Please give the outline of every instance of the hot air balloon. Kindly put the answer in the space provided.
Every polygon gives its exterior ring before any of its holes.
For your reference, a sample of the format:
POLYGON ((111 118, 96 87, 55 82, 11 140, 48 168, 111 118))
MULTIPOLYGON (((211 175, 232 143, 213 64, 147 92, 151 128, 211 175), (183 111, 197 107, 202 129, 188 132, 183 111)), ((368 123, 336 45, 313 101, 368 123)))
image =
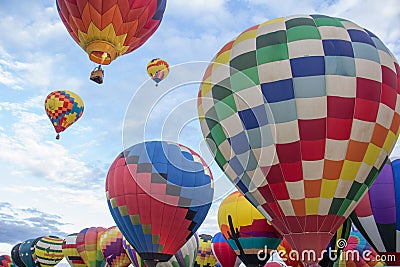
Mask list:
POLYGON ((157 267, 192 267, 194 264, 199 246, 199 239, 196 233, 185 243, 185 244, 181 249, 180 248, 176 254, 167 262, 161 262, 157 264, 157 267))
POLYGON ((62 250, 63 239, 55 236, 46 236, 39 239, 36 244, 34 252, 36 257, 36 261, 40 267, 51 267, 58 264, 64 257, 62 250))
POLYGON ((82 99, 76 94, 70 91, 65 90, 63 91, 58 90, 52 92, 46 97, 45 104, 45 109, 48 116, 54 127, 57 134, 56 139, 60 139, 59 133, 66 129, 74 123, 82 116, 84 109, 84 105, 82 99))
POLYGON ((122 244, 124 248, 134 267, 144 267, 145 265, 143 261, 133 247, 126 239, 127 238, 123 237, 122 244))
POLYGON ((159 58, 155 58, 150 61, 147 66, 147 72, 148 74, 155 83, 156 81, 156 86, 158 86, 158 83, 165 79, 169 73, 169 64, 164 60, 159 58))
POLYGON ((78 233, 74 233, 69 235, 65 237, 62 246, 62 251, 66 259, 71 266, 72 267, 86 267, 85 263, 79 254, 77 248, 76 241, 78 233))
POLYGON ((213 236, 211 245, 213 254, 218 261, 221 265, 223 267, 237 267, 239 266, 241 262, 238 258, 235 252, 234 252, 221 232, 219 232, 213 236))
POLYGON ((160 141, 153 141, 136 144, 120 153, 110 167, 106 181, 106 189, 107 201, 114 220, 124 236, 135 249, 146 264, 152 266, 156 261, 164 262, 169 260, 197 230, 205 218, 211 205, 213 197, 213 185, 211 171, 202 158, 192 150, 182 145, 170 142, 160 141))
POLYGON ((35 245, 41 237, 34 239, 29 239, 21 243, 20 247, 19 248, 19 254, 21 259, 25 266, 26 267, 36 267, 40 266, 36 263, 35 249, 35 245))
POLYGON ((25 267, 25 265, 21 258, 19 253, 19 249, 21 245, 21 243, 18 243, 12 248, 11 253, 11 257, 14 264, 18 267, 25 267))
POLYGON ((14 264, 10 256, 8 255, 0 255, 0 267, 13 267, 14 265, 14 264))
POLYGON ((400 160, 397 159, 393 161, 387 160, 384 166, 373 184, 350 216, 355 226, 365 238, 379 254, 396 257, 396 260, 386 262, 387 265, 400 266, 400 175, 400 160))
POLYGON ((204 234, 200 234, 199 237, 199 246, 193 267, 212 267, 216 265, 217 264, 217 260, 214 255, 213 255, 211 246, 212 236, 210 235, 204 234))
POLYGON ((400 120, 397 105, 400 67, 393 55, 376 35, 348 20, 321 15, 296 15, 288 17, 279 18, 251 27, 221 49, 205 72, 198 96, 198 110, 203 134, 218 164, 236 186, 246 197, 285 237, 296 251, 314 250, 318 254, 325 249, 335 232, 350 214, 378 173, 385 160, 392 150, 397 138, 400 120))
POLYGON ((348 219, 346 219, 342 226, 340 226, 328 245, 327 252, 324 253, 323 257, 319 262, 319 266, 324 267, 333 267, 335 262, 340 258, 341 253, 343 249, 343 245, 342 244, 346 243, 351 231, 352 227, 352 223, 349 217, 348 219))
POLYGON ((268 255, 264 255, 265 250, 269 252, 276 249, 282 240, 282 236, 265 218, 240 192, 236 191, 227 196, 221 203, 218 212, 218 223, 221 231, 228 243, 246 266, 263 266, 268 259, 268 255), (259 257, 262 253, 263 256, 259 257))
MULTIPOLYGON (((117 1, 95 0, 76 0, 72 1, 68 0, 57 0, 57 9, 61 19, 74 41, 88 54, 90 60, 100 65, 108 65, 119 56, 130 53, 142 45, 156 30, 161 22, 166 5, 166 0, 121 0, 117 1)), ((90 76, 96 83, 102 83, 102 77, 90 76)))
POLYGON ((77 236, 76 241, 76 247, 80 256, 85 263, 87 267, 102 267, 104 260, 103 254, 101 253, 101 249, 99 245, 99 239, 101 235, 106 229, 102 227, 89 227, 91 228, 86 228, 80 231, 77 236))
POLYGON ((352 231, 344 248, 340 258, 335 263, 334 267, 364 267, 385 266, 385 262, 381 261, 377 253, 366 240, 361 234, 360 232, 356 231, 352 231))
POLYGON ((296 267, 305 267, 301 260, 300 261, 301 256, 299 255, 297 251, 292 250, 292 249, 286 239, 283 239, 276 250, 279 254, 279 255, 284 261, 287 266, 296 267))
POLYGON ((131 261, 124 249, 122 242, 123 237, 120 231, 117 226, 112 226, 114 227, 109 228, 100 236, 99 243, 100 248, 103 255, 109 267, 126 267, 131 264, 131 261))

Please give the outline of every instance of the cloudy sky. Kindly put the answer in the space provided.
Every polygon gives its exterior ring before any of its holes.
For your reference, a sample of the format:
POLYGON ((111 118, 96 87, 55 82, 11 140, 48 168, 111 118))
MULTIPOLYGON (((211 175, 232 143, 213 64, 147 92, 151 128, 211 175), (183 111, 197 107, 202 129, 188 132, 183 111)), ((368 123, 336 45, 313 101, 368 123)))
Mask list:
MULTIPOLYGON (((105 178, 109 167, 116 156, 124 148, 142 140, 164 139, 180 142, 203 154, 210 164, 216 178, 216 199, 204 223, 200 229, 200 233, 215 234, 218 230, 216 215, 221 198, 234 188, 212 160, 205 147, 197 118, 196 97, 204 69, 213 56, 224 44, 249 27, 273 18, 296 14, 313 14, 317 13, 346 18, 370 30, 380 37, 398 59, 400 51, 400 0, 394 0, 351 0, 327 1, 313 0, 169 0, 162 23, 154 35, 141 47, 132 53, 119 58, 109 66, 105 67, 105 81, 102 86, 89 81, 88 76, 95 65, 88 60, 87 56, 68 34, 58 15, 54 0, 24 0, 10 1, 0 0, 0 240, 0 254, 9 254, 12 246, 27 239, 50 234, 62 237, 90 226, 110 227, 114 224, 106 203, 105 192, 105 178), (44 99, 52 90, 65 89, 78 93, 85 102, 85 111, 81 119, 62 134, 59 141, 55 140, 55 133, 44 111, 44 99), (154 57, 162 57, 172 65, 170 75, 157 89, 147 76, 146 69, 147 62, 154 57)), ((400 153, 395 152, 391 157, 397 157, 400 153)))

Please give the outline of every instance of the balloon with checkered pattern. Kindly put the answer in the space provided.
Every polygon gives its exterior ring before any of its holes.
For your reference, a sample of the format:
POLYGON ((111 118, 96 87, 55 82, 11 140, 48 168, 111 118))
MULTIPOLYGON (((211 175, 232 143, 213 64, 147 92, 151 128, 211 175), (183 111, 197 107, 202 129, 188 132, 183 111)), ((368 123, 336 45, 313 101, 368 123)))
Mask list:
POLYGON ((198 112, 203 134, 216 161, 230 179, 254 206, 282 233, 293 248, 299 251, 314 250, 317 254, 326 248, 335 232, 350 214, 374 180, 394 146, 398 137, 400 117, 399 92, 400 70, 397 60, 380 39, 371 32, 346 19, 314 14, 316 15, 296 15, 274 19, 247 29, 221 49, 206 69, 198 96, 198 112))
POLYGON ((14 264, 10 256, 8 255, 0 255, 0 267, 14 267, 14 264))

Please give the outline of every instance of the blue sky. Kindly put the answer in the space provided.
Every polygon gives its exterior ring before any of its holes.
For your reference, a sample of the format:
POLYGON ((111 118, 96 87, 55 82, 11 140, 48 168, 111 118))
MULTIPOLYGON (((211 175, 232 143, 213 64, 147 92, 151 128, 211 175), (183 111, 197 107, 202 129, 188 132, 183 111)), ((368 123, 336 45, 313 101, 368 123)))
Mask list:
MULTIPOLYGON (((10 1, 0 0, 0 182, 0 254, 9 254, 13 245, 26 239, 48 234, 64 236, 90 226, 110 227, 114 224, 107 207, 105 196, 105 179, 108 168, 116 156, 123 148, 141 140, 161 139, 177 141, 203 154, 210 164, 216 178, 216 199, 199 233, 215 234, 218 230, 216 215, 221 197, 234 189, 211 159, 203 142, 200 127, 197 119, 196 98, 202 73, 207 64, 221 47, 245 29, 272 18, 289 15, 319 13, 348 19, 370 30, 380 37, 398 59, 400 54, 400 9, 399 0, 346 0, 334 1, 290 0, 169 0, 162 23, 154 35, 139 49, 118 59, 105 69, 105 81, 102 86, 89 81, 88 75, 95 65, 72 39, 59 19, 54 0, 26 0, 10 1), (54 131, 44 111, 44 100, 48 93, 60 89, 70 90, 80 94, 85 104, 85 110, 81 119, 62 134, 60 140, 56 142, 54 131), (157 89, 148 78, 146 71, 147 62, 154 57, 162 57, 172 65, 170 75, 157 89)), ((398 157, 399 153, 395 151, 391 157, 398 157)))

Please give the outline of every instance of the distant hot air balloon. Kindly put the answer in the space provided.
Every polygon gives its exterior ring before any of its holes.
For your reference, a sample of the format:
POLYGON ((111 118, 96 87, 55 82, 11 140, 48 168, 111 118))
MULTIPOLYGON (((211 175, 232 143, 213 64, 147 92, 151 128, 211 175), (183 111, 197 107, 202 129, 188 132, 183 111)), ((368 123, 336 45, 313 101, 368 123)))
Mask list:
POLYGON ((77 248, 76 241, 78 233, 74 233, 69 235, 65 237, 62 246, 62 251, 66 259, 71 266, 72 267, 86 267, 85 263, 79 254, 77 248))
POLYGON ((356 208, 350 217, 356 227, 365 238, 374 248, 380 255, 391 255, 397 259, 385 262, 387 265, 400 266, 400 158, 393 161, 388 160, 380 172, 377 178, 356 208))
POLYGON ((101 235, 106 229, 102 227, 89 227, 91 228, 86 228, 80 231, 77 236, 76 243, 78 252, 81 257, 85 263, 87 267, 102 267, 104 260, 103 254, 101 253, 101 249, 99 245, 99 239, 101 235))
POLYGON ((10 256, 8 255, 0 255, 0 267, 13 267, 14 265, 14 264, 10 256))
POLYGON ((241 262, 234 251, 233 250, 230 246, 225 238, 221 232, 219 232, 213 236, 211 245, 212 247, 212 251, 215 257, 221 265, 223 267, 237 267, 239 266, 241 262))
POLYGON ((213 254, 211 246, 212 236, 210 235, 204 234, 200 234, 199 237, 199 246, 193 267, 212 267, 216 265, 217 264, 217 260, 213 254))
POLYGON ((208 213, 213 197, 213 185, 211 171, 202 158, 192 150, 182 145, 170 142, 160 141, 153 141, 136 144, 120 153, 110 167, 106 181, 106 189, 107 201, 114 220, 124 236, 148 266, 152 267, 158 261, 163 262, 168 261, 198 229, 208 213))
POLYGON ((59 133, 65 130, 75 122, 82 116, 84 109, 84 105, 82 99, 76 94, 70 91, 64 90, 57 90, 59 91, 54 91, 47 96, 45 102, 45 109, 48 116, 54 127, 57 134, 56 139, 59 139, 59 133))
POLYGON ((37 242, 35 246, 35 250, 36 262, 42 267, 51 267, 58 264, 64 257, 62 250, 63 239, 55 236, 47 236, 40 238, 37 242))
POLYGON ((19 244, 14 245, 11 251, 11 256, 12 260, 17 267, 26 267, 20 256, 19 251, 19 249, 21 245, 21 243, 17 243, 19 244))
POLYGON ((19 248, 19 254, 22 261, 26 267, 38 267, 38 265, 36 262, 35 249, 35 245, 41 237, 34 239, 29 239, 21 243, 20 247, 19 248))
POLYGON ((218 212, 218 223, 222 233, 231 247, 246 266, 263 266, 268 259, 268 255, 265 255, 259 258, 261 251, 265 252, 265 247, 268 253, 269 252, 277 248, 282 239, 281 235, 265 218, 240 192, 236 191, 227 196, 221 203, 218 212))
POLYGON ((202 132, 217 163, 236 186, 246 197, 285 237, 296 251, 314 250, 318 255, 325 249, 335 232, 350 214, 373 181, 392 150, 398 136, 400 119, 398 106, 400 68, 394 56, 378 37, 369 31, 348 20, 321 15, 295 15, 275 19, 254 26, 241 33, 236 39, 226 44, 217 54, 205 72, 199 93, 198 109, 202 132))
POLYGON ((93 62, 103 65, 108 65, 119 56, 130 53, 142 45, 156 30, 161 22, 166 5, 166 0, 121 0, 117 1, 97 0, 57 0, 57 9, 61 19, 74 41, 85 51, 93 62))
POLYGON ((150 61, 147 66, 147 72, 148 74, 155 83, 156 81, 156 86, 158 86, 158 83, 165 79, 169 73, 169 64, 164 60, 159 58, 155 58, 150 61))
POLYGON ((131 261, 124 248, 122 244, 123 236, 117 226, 112 227, 103 232, 99 239, 99 244, 102 253, 109 267, 126 267, 130 265, 131 261))
POLYGON ((139 255, 133 247, 126 239, 127 238, 123 237, 122 244, 124 248, 134 267, 144 267, 145 265, 143 261, 140 257, 139 255))
POLYGON ((199 239, 196 233, 184 244, 184 246, 180 249, 179 249, 171 259, 167 262, 161 262, 157 264, 157 267, 192 267, 195 261, 197 254, 197 253, 199 246, 199 239))

